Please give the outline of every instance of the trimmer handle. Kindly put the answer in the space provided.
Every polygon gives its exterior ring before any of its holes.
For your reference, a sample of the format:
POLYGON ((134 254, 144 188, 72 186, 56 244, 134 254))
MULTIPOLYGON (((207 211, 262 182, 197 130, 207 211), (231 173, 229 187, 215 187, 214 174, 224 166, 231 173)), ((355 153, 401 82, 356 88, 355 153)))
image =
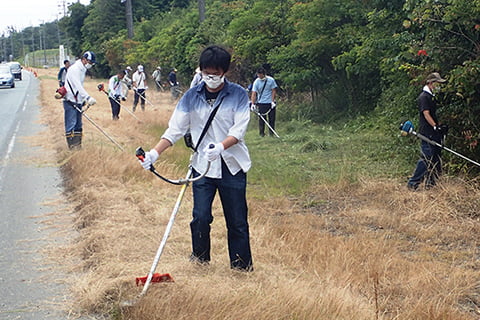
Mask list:
MULTIPOLYGON (((145 152, 142 147, 138 147, 136 150, 135 154, 138 159, 142 162, 145 160, 145 152)), ((154 171, 155 169, 155 168, 152 163, 150 167, 150 171, 154 171)))
POLYGON ((136 150, 135 154, 138 159, 143 162, 145 158, 145 152, 142 147, 138 147, 136 150))

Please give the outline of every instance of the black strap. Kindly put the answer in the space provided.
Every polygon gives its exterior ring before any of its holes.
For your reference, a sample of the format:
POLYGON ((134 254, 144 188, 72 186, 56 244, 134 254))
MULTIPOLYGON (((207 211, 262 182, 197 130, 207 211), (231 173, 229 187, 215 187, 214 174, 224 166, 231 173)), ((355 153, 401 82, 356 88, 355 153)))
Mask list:
POLYGON ((78 99, 77 98, 79 92, 78 90, 76 94, 75 94, 71 85, 67 79, 66 81, 68 84, 73 95, 74 95, 75 101, 77 103, 78 103, 78 99))
POLYGON ((256 103, 258 103, 259 100, 260 102, 260 97, 262 96, 266 85, 268 81, 268 78, 266 77, 264 84, 262 88, 262 90, 260 94, 257 98, 256 101, 257 99, 256 103))
POLYGON ((214 117, 218 110, 225 96, 223 96, 219 104, 214 108, 210 114, 205 126, 203 129, 201 134, 196 144, 193 149, 196 153, 198 147, 200 144, 212 122, 214 117))

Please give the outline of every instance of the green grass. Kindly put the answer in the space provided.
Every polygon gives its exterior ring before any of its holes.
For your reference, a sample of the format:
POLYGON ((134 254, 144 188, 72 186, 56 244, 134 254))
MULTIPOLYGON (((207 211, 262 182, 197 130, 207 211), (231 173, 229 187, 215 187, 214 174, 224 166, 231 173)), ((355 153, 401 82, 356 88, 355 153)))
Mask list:
MULTIPOLYGON (((417 143, 408 138, 398 138, 398 131, 386 132, 376 129, 353 129, 349 127, 315 125, 311 123, 294 121, 287 123, 277 123, 277 132, 281 138, 271 137, 259 137, 256 119, 252 118, 246 138, 253 164, 249 174, 249 181, 250 185, 273 195, 300 195, 313 185, 322 184, 355 183, 360 179, 373 178, 398 178, 400 182, 409 174, 415 164, 412 155, 416 157, 417 143)), ((267 193, 259 196, 268 196, 267 193)))

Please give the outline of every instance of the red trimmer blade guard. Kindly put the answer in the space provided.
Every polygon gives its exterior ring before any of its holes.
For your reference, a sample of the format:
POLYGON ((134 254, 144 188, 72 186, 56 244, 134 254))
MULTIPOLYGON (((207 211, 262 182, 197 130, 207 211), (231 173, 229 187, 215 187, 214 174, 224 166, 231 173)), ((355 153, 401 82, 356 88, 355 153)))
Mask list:
MULTIPOLYGON (((174 282, 174 280, 172 276, 168 273, 163 274, 155 273, 154 273, 151 280, 152 283, 165 282, 174 282)), ((146 283, 148 276, 148 275, 144 277, 137 277, 136 280, 136 286, 143 285, 146 283)))

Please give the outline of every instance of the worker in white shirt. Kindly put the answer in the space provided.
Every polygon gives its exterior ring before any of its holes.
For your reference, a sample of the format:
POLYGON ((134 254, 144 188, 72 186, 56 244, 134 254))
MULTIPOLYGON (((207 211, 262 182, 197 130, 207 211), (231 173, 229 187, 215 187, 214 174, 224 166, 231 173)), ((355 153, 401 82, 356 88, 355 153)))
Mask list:
POLYGON ((118 120, 121 107, 120 100, 125 101, 126 97, 124 97, 121 83, 126 73, 119 71, 116 75, 112 76, 109 80, 108 95, 111 106, 112 114, 112 120, 118 120))
POLYGON ((139 99, 141 99, 140 103, 142 111, 145 111, 145 102, 146 97, 145 92, 148 87, 146 83, 146 74, 142 65, 138 65, 137 70, 133 75, 132 77, 134 94, 133 111, 134 112, 135 112, 139 99))
POLYGON ((85 105, 89 106, 95 104, 96 100, 87 93, 83 86, 86 72, 94 65, 96 61, 94 52, 86 51, 73 65, 69 67, 65 80, 66 94, 63 101, 66 138, 69 149, 81 148, 83 130, 82 119, 82 113, 80 112, 85 105))

